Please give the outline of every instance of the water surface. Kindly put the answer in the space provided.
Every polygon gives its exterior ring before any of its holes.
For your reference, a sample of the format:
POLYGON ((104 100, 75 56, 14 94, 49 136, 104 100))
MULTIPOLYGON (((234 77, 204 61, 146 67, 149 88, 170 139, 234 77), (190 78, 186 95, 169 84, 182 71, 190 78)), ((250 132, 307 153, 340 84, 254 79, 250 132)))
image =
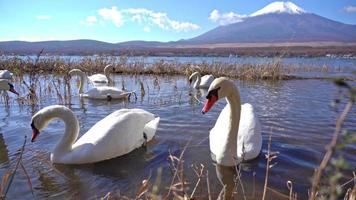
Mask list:
MULTIPOLYGON (((51 167, 49 163, 49 154, 64 132, 64 124, 56 119, 43 131, 35 143, 27 143, 22 163, 24 164, 33 185, 35 196, 40 199, 54 198, 93 199, 105 196, 108 192, 134 197, 142 181, 150 176, 153 183, 156 179, 157 169, 162 168, 162 180, 160 190, 164 192, 172 177, 168 157, 170 153, 177 156, 181 153, 184 146, 188 144, 184 157, 185 170, 186 176, 191 183, 191 190, 197 179, 191 166, 202 163, 208 171, 212 195, 215 199, 222 188, 216 177, 215 167, 210 158, 208 135, 225 103, 221 101, 207 114, 201 115, 202 104, 197 100, 204 101, 204 97, 200 92, 190 88, 185 77, 179 76, 126 76, 116 75, 114 78, 116 87, 124 87, 129 90, 136 90, 138 100, 112 102, 80 99, 76 92, 76 79, 71 82, 71 98, 62 102, 55 89, 57 85, 59 94, 64 98, 64 89, 61 77, 41 76, 41 87, 37 89, 41 96, 38 106, 20 105, 11 94, 10 106, 5 106, 2 100, 0 107, 0 173, 1 177, 9 168, 14 166, 25 135, 31 136, 30 120, 34 113, 45 106, 63 103, 73 110, 79 121, 82 135, 98 121, 117 109, 126 108, 142 108, 161 117, 159 128, 153 141, 145 148, 138 149, 131 153, 121 157, 98 163, 82 165, 55 165, 51 167), (140 80, 145 86, 145 96, 140 95, 140 80)), ((251 197, 255 186, 257 196, 261 195, 264 181, 266 161, 264 155, 267 151, 268 136, 272 135, 272 150, 280 153, 274 161, 278 163, 270 170, 269 187, 288 195, 286 181, 291 180, 298 195, 302 199, 306 197, 313 171, 320 161, 331 138, 335 124, 335 120, 341 111, 345 101, 336 107, 331 106, 332 101, 340 95, 339 90, 330 81, 318 80, 292 80, 276 82, 262 82, 234 81, 240 90, 242 102, 248 102, 252 104, 262 124, 263 138, 263 150, 259 158, 243 168, 242 179, 247 197, 251 197)), ((8 198, 33 198, 23 172, 19 170, 9 191, 8 198)), ((339 153, 347 159, 352 169, 345 171, 346 177, 353 177, 351 172, 356 170, 355 143, 339 153)), ((345 128, 356 131, 355 107, 345 123, 345 128)), ((23 96, 27 93, 26 88, 17 79, 15 86, 23 96)), ((268 191, 271 198, 284 199, 283 197, 268 191)), ((206 190, 206 182, 202 181, 200 190, 206 190)))

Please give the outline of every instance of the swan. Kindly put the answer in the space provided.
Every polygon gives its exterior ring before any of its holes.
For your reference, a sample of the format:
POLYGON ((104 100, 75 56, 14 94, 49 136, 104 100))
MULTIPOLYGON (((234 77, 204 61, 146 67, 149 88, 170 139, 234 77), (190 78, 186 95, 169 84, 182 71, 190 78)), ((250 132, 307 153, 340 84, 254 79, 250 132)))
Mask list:
POLYGON ((141 109, 122 109, 115 111, 98 122, 85 133, 77 140, 79 133, 79 123, 73 112, 67 107, 59 105, 54 105, 43 108, 32 117, 31 126, 33 132, 31 142, 35 142, 41 131, 53 120, 57 118, 64 121, 65 127, 65 132, 61 139, 54 148, 50 156, 51 163, 72 164, 81 164, 98 162, 124 155, 145 144, 153 138, 158 126, 160 118, 151 113, 141 109))
POLYGON ((199 72, 194 72, 189 78, 190 85, 195 78, 195 81, 193 86, 195 89, 202 88, 208 89, 210 85, 213 81, 214 79, 213 75, 204 75, 202 78, 201 75, 199 72))
POLYGON ((9 91, 17 95, 19 95, 19 94, 14 88, 13 84, 11 84, 8 80, 4 79, 0 79, 0 94, 3 91, 9 91))
POLYGON ((0 70, 0 79, 7 79, 11 80, 13 76, 13 73, 9 72, 11 71, 5 70, 0 70))
POLYGON ((201 113, 204 114, 210 110, 216 101, 223 98, 226 98, 227 104, 222 111, 219 116, 214 127, 211 129, 209 137, 210 143, 210 150, 214 159, 219 165, 226 166, 235 166, 243 161, 254 159, 259 155, 262 147, 262 141, 261 128, 259 120, 254 113, 254 110, 251 104, 245 103, 241 107, 239 91, 232 81, 222 77, 214 80, 210 86, 206 97, 207 99, 201 113))
POLYGON ((94 85, 98 84, 102 84, 103 83, 107 84, 112 82, 112 79, 110 77, 110 73, 115 71, 115 68, 110 64, 108 65, 106 65, 104 69, 104 74, 95 74, 87 77, 94 85))
POLYGON ((82 97, 94 99, 108 99, 108 100, 112 99, 116 99, 127 98, 133 92, 126 92, 114 87, 105 86, 95 87, 84 93, 83 91, 85 79, 86 76, 85 73, 78 69, 74 69, 69 72, 70 77, 71 76, 79 76, 80 78, 79 91, 79 95, 82 97))

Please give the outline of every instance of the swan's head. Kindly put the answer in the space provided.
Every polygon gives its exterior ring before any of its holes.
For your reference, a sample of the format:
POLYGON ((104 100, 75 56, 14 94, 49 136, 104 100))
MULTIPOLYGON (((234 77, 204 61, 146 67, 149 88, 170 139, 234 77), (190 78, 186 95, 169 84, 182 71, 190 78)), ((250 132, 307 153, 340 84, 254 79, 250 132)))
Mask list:
POLYGON ((40 133, 40 132, 48 123, 48 121, 44 119, 46 118, 43 109, 39 111, 32 117, 31 123, 32 133, 31 143, 32 142, 34 142, 36 138, 37 138, 40 133))
POLYGON ((208 112, 218 100, 223 98, 228 97, 233 93, 230 92, 235 90, 235 86, 232 81, 224 77, 219 77, 221 78, 216 78, 211 84, 208 90, 208 93, 206 97, 207 101, 206 101, 202 110, 203 115, 204 114, 208 112))
POLYGON ((34 142, 39 135, 41 130, 42 130, 49 124, 52 119, 58 117, 58 115, 63 115, 65 111, 66 112, 70 112, 72 111, 68 108, 64 106, 58 105, 51 105, 53 106, 48 106, 42 109, 35 114, 33 116, 31 121, 32 135, 31 142, 34 142))
POLYGON ((0 90, 10 91, 11 92, 17 95, 19 95, 19 94, 14 88, 13 84, 12 84, 8 81, 4 79, 2 80, 0 80, 0 90))
POLYGON ((195 72, 192 74, 191 75, 189 78, 189 84, 191 84, 194 78, 200 75, 200 73, 199 72, 195 72))

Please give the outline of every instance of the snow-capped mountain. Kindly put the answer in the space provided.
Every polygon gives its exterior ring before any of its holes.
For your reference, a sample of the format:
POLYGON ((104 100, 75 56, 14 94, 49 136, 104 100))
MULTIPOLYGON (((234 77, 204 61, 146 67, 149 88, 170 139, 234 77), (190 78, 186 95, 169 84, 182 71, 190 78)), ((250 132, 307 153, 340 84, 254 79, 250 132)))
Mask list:
POLYGON ((249 15, 251 17, 257 16, 260 15, 275 13, 280 13, 297 14, 301 14, 306 13, 306 11, 298 6, 291 2, 274 2, 257 11, 249 15))
POLYGON ((308 12, 291 2, 274 2, 255 12, 249 15, 240 22, 235 23, 218 27, 194 38, 185 41, 182 43, 193 44, 233 43, 263 43, 286 42, 356 42, 356 25, 350 25, 331 20, 312 13, 308 12))

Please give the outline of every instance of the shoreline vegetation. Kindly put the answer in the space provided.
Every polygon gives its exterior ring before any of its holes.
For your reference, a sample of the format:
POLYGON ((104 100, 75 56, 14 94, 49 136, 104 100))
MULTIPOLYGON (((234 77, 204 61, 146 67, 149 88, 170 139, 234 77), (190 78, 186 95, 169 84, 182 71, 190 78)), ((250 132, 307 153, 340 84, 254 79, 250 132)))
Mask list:
POLYGON ((35 55, 44 48, 44 55, 51 55, 85 56, 96 55, 119 56, 129 55, 130 56, 195 56, 228 56, 232 55, 237 56, 286 57, 318 57, 327 56, 356 57, 356 43, 332 42, 308 42, 266 43, 229 43, 207 44, 160 44, 147 44, 138 42, 123 44, 118 44, 111 47, 102 46, 102 41, 92 45, 90 40, 78 40, 76 41, 56 41, 34 42, 23 42, 22 46, 17 45, 13 46, 8 44, 0 45, 0 55, 35 55), (70 42, 80 42, 75 46, 70 42))
MULTIPOLYGON (((211 74, 217 77, 223 76, 236 79, 247 80, 281 80, 304 79, 332 79, 327 76, 302 76, 297 74, 311 72, 321 73, 342 72, 346 70, 339 67, 338 69, 325 65, 321 66, 293 64, 283 64, 280 58, 276 57, 273 61, 260 64, 249 64, 218 62, 204 62, 199 64, 189 63, 184 63, 176 61, 171 61, 159 60, 154 63, 145 63, 144 58, 128 62, 128 56, 88 56, 78 60, 64 59, 57 56, 40 58, 39 54, 36 60, 30 57, 25 58, 16 56, 12 57, 0 56, 0 69, 6 69, 11 71, 16 75, 23 75, 27 73, 34 73, 45 74, 49 73, 63 75, 67 74, 72 69, 78 68, 87 73, 101 73, 106 65, 111 64, 115 67, 115 73, 122 74, 129 74, 138 75, 142 74, 149 75, 179 75, 188 76, 197 70, 202 74, 211 74)), ((343 77, 344 80, 354 80, 353 78, 347 77, 343 77)))

